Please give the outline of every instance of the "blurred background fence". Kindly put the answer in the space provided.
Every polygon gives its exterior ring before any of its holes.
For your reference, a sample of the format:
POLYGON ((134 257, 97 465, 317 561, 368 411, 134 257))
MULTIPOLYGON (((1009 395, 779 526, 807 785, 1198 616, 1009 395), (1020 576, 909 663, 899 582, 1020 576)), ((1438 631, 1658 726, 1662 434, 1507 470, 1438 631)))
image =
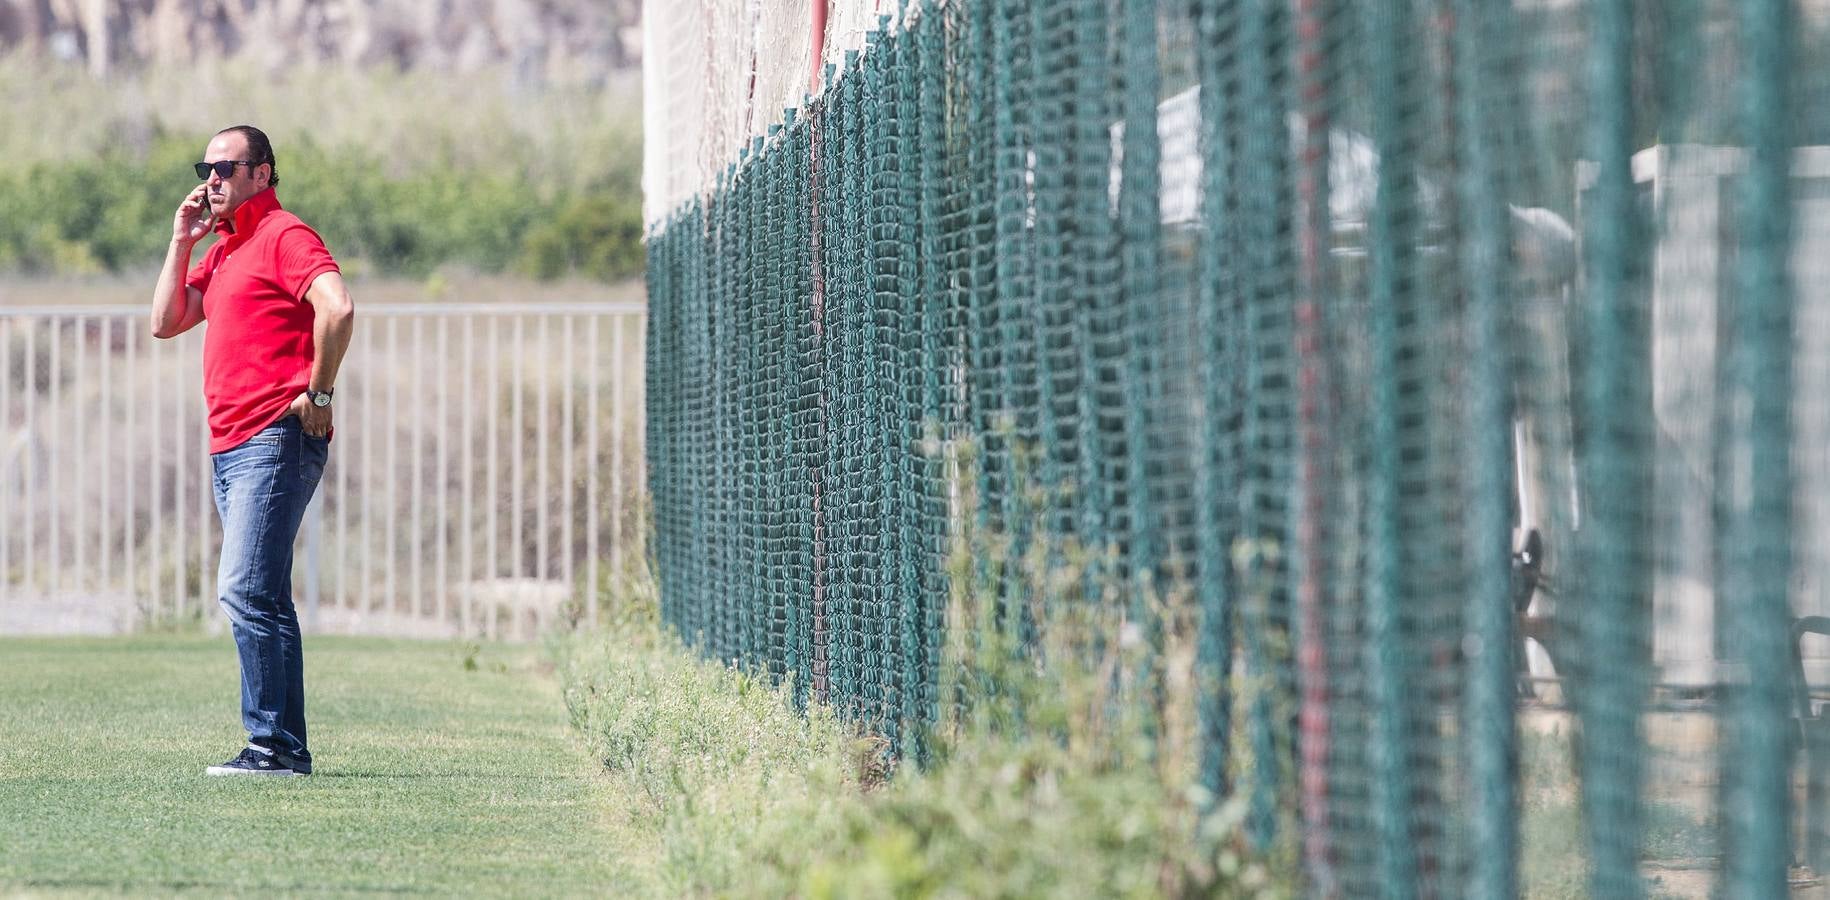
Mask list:
POLYGON ((1254 842, 1293 847, 1314 896, 1778 896, 1822 890, 1830 858, 1830 414, 1830 169, 1830 4, 1815 0, 1369 0, 1005 0, 898 4, 868 36, 836 29, 888 4, 821 3, 804 31, 784 4, 648 4, 649 204, 648 456, 664 617, 709 654, 762 669, 888 734, 897 753, 920 754, 919 724, 934 719, 949 590, 989 589, 1024 637, 1054 608, 1108 603, 1145 622, 1156 604, 1183 596, 1197 611, 1203 783, 1249 800, 1254 842), (693 107, 656 103, 691 84, 706 91, 693 107), (797 66, 813 68, 814 95, 799 99, 797 66), (782 118, 756 111, 781 93, 782 118))
MULTIPOLYGON (((528 638, 562 617, 594 614, 599 590, 616 568, 642 557, 645 501, 641 475, 643 308, 639 303, 361 304, 354 339, 338 379, 332 455, 298 541, 294 597, 309 631, 528 638)), ((208 433, 201 391, 201 327, 173 341, 154 340, 141 306, 0 307, 0 583, 0 633, 110 632, 217 617, 213 608, 220 531, 209 483, 208 433)))

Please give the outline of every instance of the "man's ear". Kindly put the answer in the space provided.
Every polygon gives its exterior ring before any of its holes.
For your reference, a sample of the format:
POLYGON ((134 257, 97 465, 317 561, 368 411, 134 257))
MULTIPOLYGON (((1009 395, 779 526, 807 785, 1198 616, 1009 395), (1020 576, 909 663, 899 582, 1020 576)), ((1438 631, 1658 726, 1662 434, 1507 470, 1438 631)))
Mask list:
POLYGON ((256 167, 256 173, 263 169, 266 171, 265 177, 257 177, 257 182, 258 186, 264 188, 271 184, 272 164, 262 164, 256 167))

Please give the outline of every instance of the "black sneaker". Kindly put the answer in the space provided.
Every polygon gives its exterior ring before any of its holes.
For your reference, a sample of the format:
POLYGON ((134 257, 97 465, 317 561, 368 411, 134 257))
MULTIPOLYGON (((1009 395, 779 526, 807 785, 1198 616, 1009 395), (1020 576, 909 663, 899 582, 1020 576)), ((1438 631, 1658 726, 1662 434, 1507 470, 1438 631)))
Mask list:
POLYGON ((311 763, 307 760, 300 760, 287 755, 276 753, 275 758, 284 766, 291 769, 298 775, 310 775, 312 771, 311 763))
POLYGON ((283 764, 271 752, 249 747, 243 750, 237 757, 222 764, 211 766, 206 769, 206 776, 230 776, 247 775, 270 776, 294 776, 302 774, 283 764))

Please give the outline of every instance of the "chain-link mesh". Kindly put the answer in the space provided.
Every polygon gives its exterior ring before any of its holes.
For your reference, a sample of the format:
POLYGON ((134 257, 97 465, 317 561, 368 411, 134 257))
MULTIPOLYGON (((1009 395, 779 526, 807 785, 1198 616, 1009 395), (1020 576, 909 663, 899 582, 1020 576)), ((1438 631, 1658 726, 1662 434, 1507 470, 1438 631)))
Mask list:
MULTIPOLYGON (((937 717, 939 657, 950 589, 990 586, 1001 625, 1031 640, 1049 608, 1112 603, 1141 623, 1180 595, 1196 610, 1203 784, 1248 800, 1249 839, 1298 853, 1309 891, 1320 896, 1782 896, 1830 866, 1829 630, 1830 520, 1829 309, 1830 145, 1830 4, 1812 0, 1366 0, 938 0, 897 10, 823 72, 822 89, 753 141, 713 186, 654 226, 650 241, 649 464, 665 619, 710 654, 793 680, 799 699, 827 702, 919 757, 919 727, 937 717), (949 570, 946 555, 969 534, 972 557, 949 570)), ((863 4, 832 3, 834 21, 867 22, 863 4)))

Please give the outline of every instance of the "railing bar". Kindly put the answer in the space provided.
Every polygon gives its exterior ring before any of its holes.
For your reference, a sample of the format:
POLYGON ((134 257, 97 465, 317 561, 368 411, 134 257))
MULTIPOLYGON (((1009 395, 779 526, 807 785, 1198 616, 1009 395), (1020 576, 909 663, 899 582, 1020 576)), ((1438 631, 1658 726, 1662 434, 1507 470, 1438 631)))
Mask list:
MULTIPOLYGON (((474 466, 474 439, 472 413, 479 399, 471 392, 466 391, 458 398, 460 453, 459 467, 462 485, 460 523, 460 535, 462 542, 459 570, 459 583, 466 588, 476 580, 475 563, 476 528, 474 502, 476 488, 474 466)), ((471 604, 473 598, 467 590, 457 595, 461 635, 467 637, 472 635, 471 604)), ((475 360, 475 319, 465 318, 464 322, 463 359, 475 360)))
MULTIPOLYGON (((399 470, 400 436, 396 423, 390 415, 385 432, 385 467, 381 477, 386 489, 383 514, 385 523, 382 536, 384 542, 383 575, 387 621, 391 624, 397 623, 399 615, 398 572, 399 564, 399 470)), ((387 325, 386 359, 400 360, 400 318, 389 318, 387 325)), ((388 402, 385 409, 391 411, 400 410, 403 399, 400 395, 400 376, 391 371, 387 386, 388 402)))
MULTIPOLYGON (((64 563, 64 545, 62 503, 58 501, 64 496, 63 473, 63 454, 47 455, 48 474, 47 511, 45 518, 47 540, 48 586, 59 590, 64 589, 67 567, 64 563)), ((46 416, 54 425, 43 433, 52 433, 63 416, 65 399, 60 377, 63 367, 63 319, 50 319, 50 339, 47 352, 46 416)))
MULTIPOLYGON (((189 405, 192 415, 197 416, 197 426, 190 431, 196 442, 187 466, 197 480, 192 495, 194 499, 198 542, 196 561, 198 568, 198 602, 205 611, 219 594, 214 574, 217 568, 210 563, 217 546, 214 540, 217 526, 213 525, 213 467, 211 463, 208 406, 191 391, 189 405)), ((187 366, 195 377, 186 381, 192 385, 201 384, 203 376, 201 346, 192 348, 187 357, 187 366)))
POLYGON ((169 535, 167 495, 169 488, 169 475, 166 465, 171 450, 169 444, 170 415, 167 408, 169 400, 156 386, 163 379, 158 377, 167 352, 167 343, 163 338, 148 343, 145 364, 154 375, 148 382, 150 396, 147 401, 157 449, 150 460, 152 471, 148 501, 149 526, 145 543, 150 587, 155 600, 152 608, 174 618, 180 613, 176 598, 169 591, 166 565, 172 548, 164 545, 169 535))
POLYGON ((543 317, 538 322, 535 345, 540 348, 542 365, 532 368, 530 374, 536 381, 536 453, 533 477, 534 487, 533 504, 534 510, 535 578, 543 582, 551 578, 551 561, 550 522, 553 506, 550 479, 552 447, 550 413, 552 380, 550 346, 551 336, 550 319, 543 317))
MULTIPOLYGON (((105 480, 98 490, 100 504, 97 510, 98 552, 95 583, 98 589, 119 597, 125 593, 124 577, 126 570, 118 558, 125 553, 125 535, 132 512, 132 499, 125 486, 131 479, 131 452, 123 441, 109 439, 109 430, 103 430, 105 447, 98 458, 103 469, 95 477, 104 479, 118 473, 126 474, 116 479, 124 485, 121 491, 107 489, 105 480), (116 550, 117 537, 121 544, 121 550, 116 550)), ((100 376, 102 380, 100 391, 100 413, 111 428, 120 428, 126 417, 116 408, 118 390, 113 381, 121 377, 122 360, 115 359, 114 320, 102 320, 100 376)))
MULTIPOLYGON (((350 453, 359 451, 365 437, 361 430, 362 408, 368 405, 361 374, 364 368, 360 360, 346 353, 335 389, 344 396, 341 412, 337 412, 337 404, 333 402, 333 428, 339 415, 343 416, 344 434, 333 440, 330 465, 334 470, 336 512, 336 543, 334 571, 336 581, 334 609, 345 614, 355 614, 359 601, 354 588, 364 582, 354 569, 354 548, 359 542, 352 537, 358 527, 353 500, 352 480, 361 475, 361 470, 348 458, 350 453)), ((352 335, 352 349, 357 342, 352 335)), ((359 330, 366 336, 367 328, 359 330)))
MULTIPOLYGON (((208 571, 213 548, 211 525, 213 501, 209 462, 210 437, 207 406, 194 392, 189 392, 186 408, 194 423, 187 431, 189 449, 182 463, 194 479, 187 497, 192 502, 197 546, 194 560, 198 567, 196 600, 206 609, 212 586, 208 571)), ((201 347, 194 347, 186 354, 185 365, 190 375, 183 384, 200 385, 202 378, 201 347)))
MULTIPOLYGON (((77 498, 70 522, 71 565, 62 567, 71 577, 72 587, 79 591, 84 590, 87 556, 89 484, 80 476, 85 467, 82 457, 94 451, 91 430, 93 410, 87 409, 78 386, 73 385, 65 404, 70 408, 67 414, 78 440, 73 452, 58 454, 60 467, 68 467, 66 482, 69 486, 68 495, 77 498)), ((77 373, 88 373, 90 366, 86 345, 87 317, 79 317, 72 320, 72 370, 77 373)))
MULTIPOLYGON (((435 427, 440 438, 431 442, 431 451, 436 454, 437 527, 435 576, 436 616, 441 628, 448 629, 450 624, 449 605, 451 582, 448 564, 453 530, 450 517, 450 470, 451 442, 447 437, 455 432, 463 440, 463 432, 453 430, 450 423, 453 392, 450 379, 438 379, 432 392, 435 396, 435 427)), ((450 344, 451 318, 442 318, 438 330, 438 351, 434 362, 442 366, 451 359, 450 344)))
POLYGON ((484 617, 481 632, 492 638, 498 635, 498 617, 494 602, 494 586, 501 572, 499 509, 502 503, 499 457, 499 443, 504 437, 504 430, 489 426, 486 422, 496 420, 501 410, 504 361, 502 357, 503 332, 493 328, 490 332, 490 382, 486 400, 489 414, 483 429, 487 442, 485 507, 487 524, 484 563, 486 574, 479 584, 479 593, 474 599, 484 617))
MULTIPOLYGON (((421 433, 402 437, 411 443, 405 448, 409 458, 410 474, 408 492, 412 521, 407 539, 407 548, 410 559, 410 615, 416 618, 424 616, 428 612, 423 574, 425 537, 423 452, 426 446, 421 433)), ((413 318, 412 323, 412 347, 405 356, 410 362, 408 370, 408 395, 414 401, 416 418, 427 411, 418 404, 425 395, 424 371, 426 342, 424 318, 413 318)), ((394 409, 405 408, 397 404, 394 409)))
MULTIPOLYGON (((333 435, 333 443, 327 465, 331 472, 330 482, 335 489, 325 498, 327 513, 334 500, 335 513, 329 515, 328 539, 334 542, 332 573, 335 585, 327 592, 331 594, 330 608, 339 611, 348 611, 350 600, 348 562, 349 526, 349 467, 340 461, 343 450, 348 447, 349 437, 344 437, 340 446, 333 435)), ((340 381, 346 385, 352 382, 350 376, 354 368, 346 363, 339 370, 340 381)), ((351 409, 350 395, 345 388, 343 409, 351 409)), ((336 426, 338 406, 333 402, 333 432, 336 426)))
POLYGON ((35 584, 37 572, 36 557, 39 529, 30 525, 36 518, 38 495, 37 485, 39 477, 36 448, 38 428, 37 415, 38 373, 37 322, 28 320, 24 329, 23 390, 25 412, 22 430, 20 471, 28 523, 22 534, 21 548, 23 560, 22 583, 29 589, 35 584))
MULTIPOLYGON (((158 526, 154 531, 151 545, 161 550, 156 559, 162 577, 157 579, 157 591, 169 605, 174 619, 184 613, 181 597, 174 586, 175 561, 182 559, 183 535, 179 532, 175 506, 176 488, 171 482, 177 471, 166 465, 176 457, 180 449, 178 431, 175 426, 173 411, 178 399, 169 392, 154 388, 157 413, 158 447, 162 450, 157 483, 159 492, 155 500, 158 526), (167 534, 172 536, 172 547, 163 547, 167 534)), ((154 365, 155 377, 150 381, 156 385, 167 380, 156 376, 168 366, 172 355, 170 341, 162 341, 157 347, 157 361, 154 365)))
MULTIPOLYGON (((123 520, 123 560, 125 579, 128 592, 141 607, 150 608, 149 599, 140 593, 143 586, 138 566, 139 518, 143 494, 142 484, 150 481, 142 476, 128 479, 126 495, 126 514, 123 520)), ((124 325, 124 369, 137 374, 140 369, 141 345, 147 339, 144 331, 136 333, 131 320, 125 320, 124 325)), ((139 434, 140 406, 139 395, 145 380, 136 378, 124 382, 124 388, 127 428, 129 434, 139 434)), ((134 472, 135 451, 129 449, 124 470, 134 472)))
POLYGON ((612 317, 611 343, 608 364, 604 367, 611 381, 609 491, 610 559, 613 573, 621 571, 621 567, 626 564, 622 542, 623 490, 623 473, 622 468, 624 431, 626 426, 624 404, 624 385, 629 362, 625 357, 625 339, 624 316, 612 317))
MULTIPOLYGON (((175 528, 185 537, 182 551, 174 561, 174 588, 188 611, 192 610, 195 597, 188 590, 187 568, 196 551, 193 545, 197 538, 196 524, 192 519, 196 508, 189 502, 192 496, 191 480, 194 469, 193 424, 190 418, 185 392, 180 389, 171 391, 175 408, 173 418, 177 452, 173 459, 175 528)), ((187 383, 190 369, 182 342, 174 341, 171 347, 172 363, 181 375, 170 383, 179 386, 187 383)))
POLYGON ((577 508, 575 460, 579 446, 576 411, 577 391, 577 371, 576 346, 579 335, 579 319, 568 315, 561 330, 563 345, 563 377, 561 381, 562 438, 560 442, 561 466, 560 493, 561 505, 559 555, 562 579, 569 594, 577 592, 574 543, 577 508))
MULTIPOLYGON (((193 544, 197 536, 196 526, 192 518, 195 509, 190 503, 193 466, 193 424, 188 416, 187 399, 181 388, 171 391, 174 408, 172 420, 177 451, 171 459, 173 470, 173 486, 174 528, 185 540, 174 560, 173 573, 174 590, 188 614, 196 598, 188 591, 187 568, 195 552, 193 544)), ((171 363, 179 374, 168 383, 177 386, 187 383, 190 368, 185 357, 185 347, 175 339, 170 346, 171 363)))
MULTIPOLYGON (((178 570, 185 557, 185 535, 183 531, 183 516, 179 516, 179 486, 171 482, 184 474, 171 463, 183 450, 181 430, 178 425, 179 398, 173 391, 157 391, 159 410, 159 472, 159 530, 154 531, 154 542, 162 544, 166 534, 172 535, 172 546, 160 548, 159 561, 168 574, 159 584, 159 592, 170 600, 173 618, 185 615, 185 601, 178 583, 178 570)), ((156 371, 162 371, 172 364, 172 345, 168 340, 159 345, 159 363, 156 371)), ((164 380, 155 378, 154 385, 164 380)))
MULTIPOLYGON (((180 539, 172 564, 172 591, 181 609, 188 614, 191 610, 191 599, 185 591, 184 569, 191 552, 190 544, 192 535, 188 521, 186 498, 189 468, 186 464, 189 445, 184 396, 175 390, 170 393, 172 434, 174 453, 168 460, 171 464, 173 529, 180 539)), ((182 374, 185 370, 182 353, 183 348, 175 340, 167 343, 168 364, 182 374)), ((170 384, 182 384, 182 377, 170 379, 170 384)))
MULTIPOLYGON (((381 555, 381 534, 377 534, 375 523, 381 502, 375 469, 375 457, 382 436, 375 434, 375 423, 381 420, 381 384, 376 380, 381 374, 371 366, 362 366, 362 432, 357 436, 362 446, 362 470, 356 486, 362 495, 362 538, 356 543, 362 550, 361 580, 356 583, 371 594, 361 607, 368 618, 381 615, 382 607, 389 600, 381 592, 381 572, 374 561, 381 555)), ((362 359, 370 359, 381 346, 381 329, 362 329, 362 359)))
POLYGON ((151 418, 154 452, 149 460, 152 470, 150 480, 148 538, 146 542, 149 585, 155 601, 149 607, 175 619, 182 612, 170 588, 167 562, 173 549, 165 543, 170 538, 169 507, 166 501, 170 488, 166 463, 172 455, 169 406, 171 398, 156 386, 164 381, 163 373, 169 340, 156 338, 148 343, 145 364, 153 376, 145 380, 150 396, 147 401, 151 418))
MULTIPOLYGON (((510 552, 512 556, 511 576, 517 577, 523 574, 526 560, 524 519, 525 515, 524 481, 526 470, 523 453, 510 453, 510 552)), ((514 344, 510 356, 514 363, 511 390, 511 426, 508 434, 525 435, 524 392, 527 377, 525 361, 526 335, 526 317, 516 317, 514 321, 514 344)), ((511 626, 518 625, 520 618, 519 602, 510 601, 511 626)))
MULTIPOLYGON (((114 491, 101 488, 94 491, 97 501, 97 557, 94 569, 97 576, 93 581, 97 588, 112 592, 115 587, 112 550, 113 536, 121 518, 115 511, 116 499, 114 491)), ((92 418, 100 422, 118 422, 117 413, 113 406, 114 354, 113 332, 116 319, 97 316, 95 321, 98 337, 96 369, 99 381, 98 405, 92 418)), ((94 448, 104 462, 96 471, 98 477, 106 478, 103 473, 118 471, 115 458, 126 442, 116 440, 96 441, 85 443, 85 448, 94 448)))
MULTIPOLYGON (((523 481, 527 474, 524 453, 510 453, 510 486, 511 500, 509 506, 511 513, 509 538, 512 557, 510 576, 519 576, 524 572, 525 550, 524 506, 525 501, 523 481)), ((513 346, 508 356, 513 364, 510 387, 511 409, 510 435, 525 435, 525 426, 524 392, 527 376, 525 361, 526 335, 526 317, 517 317, 514 321, 513 346)))
POLYGON ((94 340, 91 366, 99 381, 85 415, 87 436, 82 449, 87 469, 84 480, 90 499, 83 502, 84 559, 78 571, 85 573, 91 590, 112 592, 111 541, 114 523, 119 519, 112 513, 116 502, 113 491, 106 488, 105 473, 118 471, 115 458, 121 441, 111 439, 111 432, 118 418, 112 404, 113 392, 112 328, 114 320, 95 316, 84 328, 85 336, 94 340))
MULTIPOLYGON (((644 312, 628 316, 634 327, 627 340, 628 354, 631 364, 627 371, 633 381, 633 400, 624 399, 633 423, 629 437, 629 474, 633 479, 633 485, 625 488, 625 494, 633 493, 639 500, 645 491, 646 406, 644 401, 647 345, 645 339, 646 325, 644 312)), ((647 530, 639 519, 632 514, 641 507, 639 502, 630 505, 632 515, 629 521, 628 539, 639 557, 646 552, 647 530)), ((626 391, 621 395, 627 398, 630 392, 626 391)))
POLYGON ((587 606, 593 626, 599 621, 599 554, 598 531, 600 522, 598 489, 601 464, 599 457, 600 441, 600 380, 606 364, 601 351, 601 317, 592 316, 589 320, 586 366, 588 386, 586 440, 585 557, 587 569, 586 584, 587 606))

